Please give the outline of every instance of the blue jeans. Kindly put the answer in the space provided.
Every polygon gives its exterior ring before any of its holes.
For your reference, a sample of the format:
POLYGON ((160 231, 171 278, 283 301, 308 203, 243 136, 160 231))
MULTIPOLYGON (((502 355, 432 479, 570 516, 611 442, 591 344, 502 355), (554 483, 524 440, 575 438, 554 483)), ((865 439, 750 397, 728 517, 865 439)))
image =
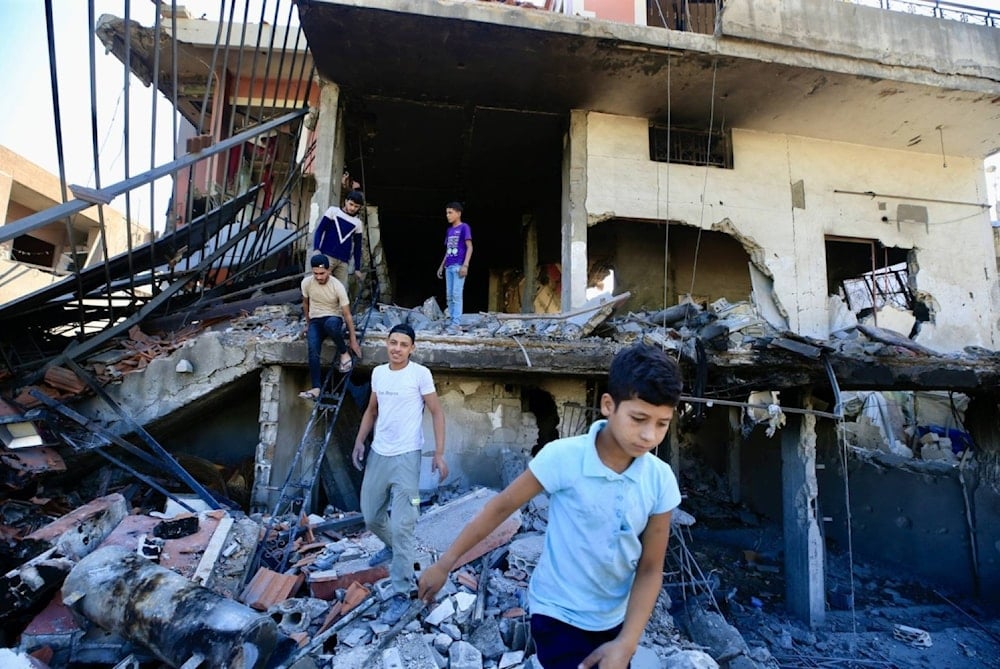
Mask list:
POLYGON ((447 311, 451 324, 456 325, 460 325, 463 306, 463 297, 464 285, 466 277, 462 277, 458 274, 462 266, 457 264, 445 267, 447 311))
POLYGON ((337 349, 338 357, 348 350, 344 335, 344 322, 340 316, 310 317, 307 335, 308 359, 312 388, 322 388, 321 358, 321 351, 323 342, 328 335, 332 339, 337 349))

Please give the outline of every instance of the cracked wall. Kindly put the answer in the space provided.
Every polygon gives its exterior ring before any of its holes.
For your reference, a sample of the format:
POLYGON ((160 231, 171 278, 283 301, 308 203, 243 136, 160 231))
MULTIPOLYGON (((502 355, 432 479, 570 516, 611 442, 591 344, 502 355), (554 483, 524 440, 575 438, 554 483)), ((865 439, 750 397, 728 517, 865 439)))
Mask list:
MULTIPOLYGON (((916 290, 933 296, 938 306, 934 323, 924 323, 917 341, 942 351, 961 350, 966 344, 997 348, 999 335, 993 326, 1000 308, 995 256, 987 211, 978 205, 986 200, 985 178, 979 158, 947 156, 945 169, 941 154, 891 150, 801 137, 733 129, 733 170, 654 162, 649 159, 648 119, 589 113, 586 212, 596 220, 613 217, 640 222, 674 221, 705 230, 726 224, 728 234, 756 245, 750 252, 756 266, 774 279, 774 292, 788 316, 790 328, 807 335, 825 338, 829 333, 828 297, 823 249, 827 235, 877 240, 886 246, 917 250, 921 258, 916 290), (928 224, 896 219, 900 206, 914 203, 927 209, 928 224)), ((699 272, 708 259, 699 253, 699 272)))

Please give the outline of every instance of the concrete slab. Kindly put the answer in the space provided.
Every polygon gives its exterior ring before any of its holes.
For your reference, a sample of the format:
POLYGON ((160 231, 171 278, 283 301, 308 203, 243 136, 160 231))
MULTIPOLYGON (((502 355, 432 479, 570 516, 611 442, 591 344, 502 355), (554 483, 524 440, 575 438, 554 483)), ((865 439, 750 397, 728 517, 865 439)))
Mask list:
MULTIPOLYGON (((416 536, 418 544, 433 554, 441 554, 446 550, 465 526, 479 513, 489 500, 498 495, 496 491, 483 488, 469 493, 438 507, 434 507, 418 519, 416 530, 416 536)), ((484 539, 456 560, 455 569, 507 543, 521 527, 521 512, 517 510, 484 539)))

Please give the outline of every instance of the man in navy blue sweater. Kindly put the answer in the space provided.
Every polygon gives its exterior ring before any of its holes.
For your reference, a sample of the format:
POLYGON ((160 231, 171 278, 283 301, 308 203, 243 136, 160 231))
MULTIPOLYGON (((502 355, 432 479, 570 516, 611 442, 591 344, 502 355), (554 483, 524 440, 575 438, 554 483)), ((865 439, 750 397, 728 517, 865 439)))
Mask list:
POLYGON ((330 273, 347 288, 350 261, 353 253, 354 265, 354 275, 359 282, 364 277, 361 270, 362 254, 362 222, 357 216, 364 203, 364 196, 361 191, 353 190, 347 195, 343 208, 332 206, 325 212, 315 230, 313 247, 316 253, 322 253, 330 259, 330 273))

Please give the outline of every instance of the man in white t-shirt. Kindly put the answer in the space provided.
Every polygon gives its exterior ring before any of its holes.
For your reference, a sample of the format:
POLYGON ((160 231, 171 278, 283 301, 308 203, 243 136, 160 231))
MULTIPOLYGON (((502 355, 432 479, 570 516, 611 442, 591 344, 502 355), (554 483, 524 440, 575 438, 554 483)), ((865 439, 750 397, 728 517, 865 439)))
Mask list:
POLYGON ((375 430, 361 491, 361 508, 367 526, 386 546, 369 561, 372 566, 391 560, 389 572, 395 594, 379 620, 386 624, 396 624, 408 608, 410 594, 414 588, 414 528, 420 511, 419 480, 423 440, 422 416, 425 407, 431 413, 435 442, 432 470, 438 472, 442 481, 448 476, 448 468, 444 458, 445 432, 444 415, 430 370, 409 359, 415 347, 415 333, 411 325, 399 324, 392 328, 387 338, 388 364, 379 365, 373 371, 371 397, 362 418, 352 455, 354 465, 360 470, 365 459, 365 441, 374 426, 375 430))

